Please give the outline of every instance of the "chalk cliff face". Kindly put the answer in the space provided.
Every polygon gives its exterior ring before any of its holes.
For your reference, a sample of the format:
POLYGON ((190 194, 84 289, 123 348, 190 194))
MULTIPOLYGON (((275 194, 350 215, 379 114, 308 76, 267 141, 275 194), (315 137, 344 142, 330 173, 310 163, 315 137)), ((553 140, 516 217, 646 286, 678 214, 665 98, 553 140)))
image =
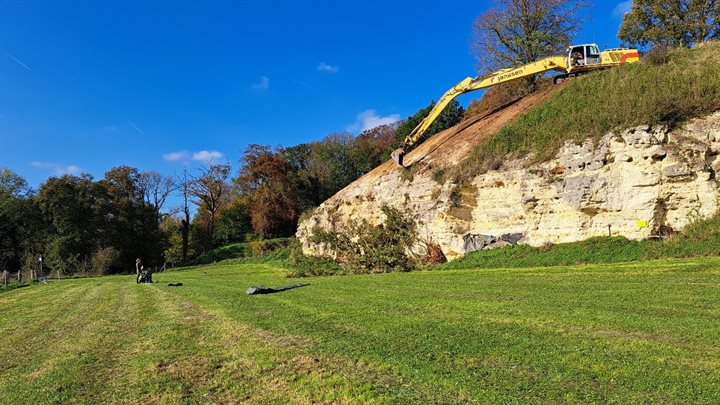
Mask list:
POLYGON ((504 162, 503 167, 474 177, 469 183, 458 185, 440 181, 438 171, 462 161, 482 135, 482 127, 503 121, 502 117, 491 117, 443 132, 411 153, 406 160, 414 169, 395 168, 390 161, 356 181, 325 202, 300 224, 297 234, 306 254, 324 254, 323 247, 309 242, 313 227, 340 232, 351 219, 363 219, 378 224, 385 220, 380 208, 386 204, 400 209, 416 221, 421 238, 438 244, 449 260, 471 251, 517 243, 539 246, 548 243, 570 242, 609 234, 641 239, 664 235, 681 229, 694 219, 710 216, 717 211, 719 194, 717 172, 720 168, 720 112, 703 118, 692 120, 683 127, 669 132, 663 128, 638 127, 606 135, 598 141, 588 141, 580 145, 567 143, 550 162, 530 166, 523 160, 504 162))

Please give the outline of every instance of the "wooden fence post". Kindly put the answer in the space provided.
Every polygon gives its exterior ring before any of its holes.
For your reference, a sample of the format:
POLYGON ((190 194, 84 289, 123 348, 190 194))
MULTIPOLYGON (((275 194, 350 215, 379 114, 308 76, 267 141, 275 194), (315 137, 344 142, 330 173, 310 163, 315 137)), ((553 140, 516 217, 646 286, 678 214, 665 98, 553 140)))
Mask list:
POLYGON ((6 270, 3 271, 4 287, 7 287, 8 283, 8 279, 7 281, 8 275, 8 271, 6 270))

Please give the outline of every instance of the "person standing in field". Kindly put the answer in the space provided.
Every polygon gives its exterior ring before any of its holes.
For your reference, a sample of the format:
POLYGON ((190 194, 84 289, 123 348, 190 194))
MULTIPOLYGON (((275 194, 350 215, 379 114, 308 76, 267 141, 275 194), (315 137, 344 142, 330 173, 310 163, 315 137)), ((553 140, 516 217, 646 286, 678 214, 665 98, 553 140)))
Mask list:
POLYGON ((137 258, 135 263, 136 265, 136 274, 139 275, 142 269, 143 268, 141 259, 139 258, 137 258))

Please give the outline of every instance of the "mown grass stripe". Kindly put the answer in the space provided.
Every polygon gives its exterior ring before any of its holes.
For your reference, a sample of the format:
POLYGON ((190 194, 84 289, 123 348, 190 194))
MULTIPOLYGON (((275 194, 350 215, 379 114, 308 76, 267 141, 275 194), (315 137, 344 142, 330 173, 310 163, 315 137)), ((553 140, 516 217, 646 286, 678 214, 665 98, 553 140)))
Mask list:
MULTIPOLYGON (((55 331, 62 342, 54 349, 39 345, 23 353, 23 364, 0 374, 0 403, 54 402, 65 399, 83 403, 145 402, 296 402, 505 402, 712 402, 720 386, 720 353, 715 342, 720 331, 719 260, 695 259, 688 261, 673 260, 606 266, 570 266, 553 269, 524 269, 481 272, 470 270, 319 278, 309 280, 312 286, 267 296, 249 297, 244 290, 252 284, 287 285, 283 270, 267 265, 210 266, 158 275, 159 279, 184 282, 184 287, 170 288, 163 284, 135 285, 129 277, 114 277, 58 283, 59 289, 42 291, 70 306, 41 338, 46 339, 55 331)), ((48 305, 32 286, 28 292, 9 292, 13 303, 0 313, 0 332, 13 322, 49 322, 48 305)), ((13 348, 0 347, 0 359, 13 359, 13 348)))

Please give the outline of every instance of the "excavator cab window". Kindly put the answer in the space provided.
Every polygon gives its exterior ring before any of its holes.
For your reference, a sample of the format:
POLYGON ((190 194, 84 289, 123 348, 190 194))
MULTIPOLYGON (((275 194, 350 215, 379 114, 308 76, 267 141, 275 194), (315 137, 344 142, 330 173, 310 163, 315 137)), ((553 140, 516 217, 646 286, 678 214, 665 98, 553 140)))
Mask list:
POLYGON ((590 45, 585 47, 586 55, 586 59, 585 64, 587 65, 591 65, 598 64, 601 62, 600 57, 600 52, 597 46, 595 45, 590 45))
POLYGON ((570 66, 581 66, 586 64, 585 59, 585 47, 581 46, 577 46, 570 48, 569 56, 570 62, 570 66))

